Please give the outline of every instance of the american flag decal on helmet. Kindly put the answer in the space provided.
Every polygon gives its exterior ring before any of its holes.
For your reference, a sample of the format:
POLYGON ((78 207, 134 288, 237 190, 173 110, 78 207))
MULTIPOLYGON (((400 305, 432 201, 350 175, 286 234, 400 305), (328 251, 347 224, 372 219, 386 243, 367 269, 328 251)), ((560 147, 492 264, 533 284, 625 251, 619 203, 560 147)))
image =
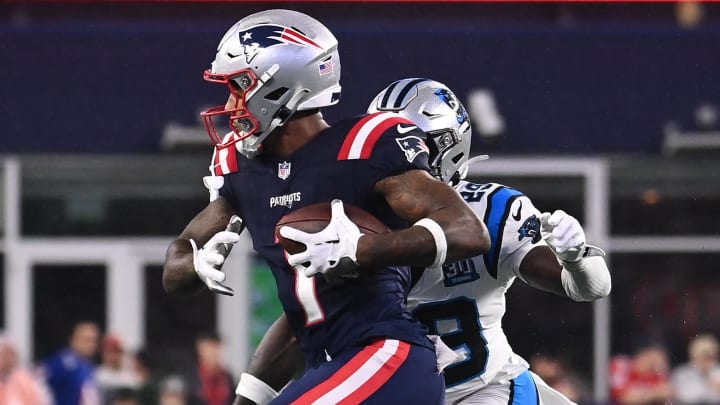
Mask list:
POLYGON ((324 76, 324 75, 332 73, 334 70, 333 62, 331 61, 327 61, 325 62, 321 62, 319 65, 319 72, 320 76, 324 76))

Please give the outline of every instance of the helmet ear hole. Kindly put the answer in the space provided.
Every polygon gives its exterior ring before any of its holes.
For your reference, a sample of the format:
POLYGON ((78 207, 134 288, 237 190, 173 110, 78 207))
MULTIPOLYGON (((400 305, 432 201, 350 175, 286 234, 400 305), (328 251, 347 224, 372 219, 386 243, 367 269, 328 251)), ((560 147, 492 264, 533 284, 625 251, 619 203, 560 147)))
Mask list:
POLYGON ((462 158, 463 158, 465 154, 464 153, 460 153, 456 155, 451 159, 454 164, 458 164, 462 158))
POLYGON ((292 111, 285 106, 282 106, 277 112, 275 116, 280 119, 280 122, 283 123, 292 115, 292 111))
POLYGON ((272 101, 276 101, 280 99, 289 89, 286 87, 281 87, 267 94, 264 98, 267 100, 272 101))

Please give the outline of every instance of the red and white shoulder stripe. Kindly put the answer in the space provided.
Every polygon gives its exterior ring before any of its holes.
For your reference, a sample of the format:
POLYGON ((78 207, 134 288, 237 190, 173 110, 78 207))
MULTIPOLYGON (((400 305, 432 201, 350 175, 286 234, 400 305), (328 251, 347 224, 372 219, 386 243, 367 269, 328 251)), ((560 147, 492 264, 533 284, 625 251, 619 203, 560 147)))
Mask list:
POLYGON ((232 173, 238 171, 237 150, 234 144, 224 147, 215 147, 214 150, 211 170, 215 175, 219 176, 232 173))
POLYGON ((383 133, 395 125, 402 123, 406 124, 415 125, 412 121, 406 119, 395 113, 385 112, 377 112, 364 117, 356 123, 348 133, 337 157, 337 160, 346 160, 369 159, 375 145, 383 133))

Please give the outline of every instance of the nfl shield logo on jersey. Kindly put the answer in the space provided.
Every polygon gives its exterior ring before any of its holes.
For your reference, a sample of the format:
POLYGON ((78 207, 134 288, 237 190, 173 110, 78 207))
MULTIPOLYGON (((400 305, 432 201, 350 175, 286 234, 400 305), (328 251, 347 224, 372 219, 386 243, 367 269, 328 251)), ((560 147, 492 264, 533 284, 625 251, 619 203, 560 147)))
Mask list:
POLYGON ((291 163, 287 162, 283 162, 278 164, 278 177, 283 180, 287 179, 289 177, 291 170, 291 163))

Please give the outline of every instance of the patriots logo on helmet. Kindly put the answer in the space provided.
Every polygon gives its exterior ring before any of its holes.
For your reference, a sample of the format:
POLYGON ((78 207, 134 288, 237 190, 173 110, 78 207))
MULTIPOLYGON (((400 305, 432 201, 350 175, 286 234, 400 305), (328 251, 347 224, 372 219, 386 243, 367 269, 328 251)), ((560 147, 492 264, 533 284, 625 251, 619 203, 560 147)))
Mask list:
POLYGON ((291 44, 304 47, 307 46, 312 46, 322 50, 322 47, 302 33, 295 29, 278 25, 266 24, 252 27, 246 30, 239 32, 239 39, 248 65, 262 50, 278 45, 291 44))
POLYGON ((409 136, 401 138, 397 138, 396 141, 405 154, 407 160, 411 163, 419 154, 424 153, 429 153, 429 148, 422 139, 416 136, 409 136))
POLYGON ((461 124, 468 120, 468 115, 466 111, 460 102, 456 98, 453 94, 446 89, 436 89, 435 94, 453 110, 456 114, 457 123, 461 124))
POLYGON ((522 240, 523 238, 527 237, 531 238, 532 243, 534 244, 540 241, 541 237, 540 227, 541 225, 540 221, 535 214, 533 215, 526 220, 518 231, 519 235, 518 240, 522 240))

